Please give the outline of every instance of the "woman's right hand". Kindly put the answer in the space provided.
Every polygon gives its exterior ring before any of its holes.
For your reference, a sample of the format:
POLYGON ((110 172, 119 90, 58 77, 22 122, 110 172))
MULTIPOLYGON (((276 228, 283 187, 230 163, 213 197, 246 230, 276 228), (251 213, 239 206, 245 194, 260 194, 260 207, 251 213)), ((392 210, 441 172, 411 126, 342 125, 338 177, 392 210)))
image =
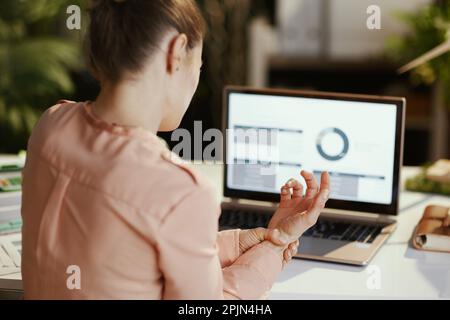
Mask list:
POLYGON ((315 225, 320 214, 324 208, 329 196, 330 188, 329 174, 325 172, 321 177, 320 188, 313 174, 308 172, 303 171, 301 174, 305 180, 307 185, 307 192, 303 196, 303 187, 297 180, 293 179, 287 182, 282 188, 280 205, 270 222, 265 244, 281 253, 283 260, 283 265, 287 264, 297 252, 299 244, 299 239, 305 231, 315 225), (289 242, 290 246, 286 247, 289 242))

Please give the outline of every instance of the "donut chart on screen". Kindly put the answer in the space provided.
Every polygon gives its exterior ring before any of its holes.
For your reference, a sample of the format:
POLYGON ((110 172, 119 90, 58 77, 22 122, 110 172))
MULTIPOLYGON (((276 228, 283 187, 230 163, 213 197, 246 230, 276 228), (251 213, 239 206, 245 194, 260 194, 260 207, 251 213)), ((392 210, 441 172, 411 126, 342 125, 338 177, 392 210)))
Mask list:
POLYGON ((338 161, 343 159, 347 154, 349 150, 350 144, 349 140, 345 132, 340 129, 336 128, 327 128, 320 133, 317 139, 316 144, 317 149, 320 155, 325 159, 329 161, 338 161), (337 136, 342 142, 342 149, 339 153, 330 152, 324 142, 329 136, 337 136))

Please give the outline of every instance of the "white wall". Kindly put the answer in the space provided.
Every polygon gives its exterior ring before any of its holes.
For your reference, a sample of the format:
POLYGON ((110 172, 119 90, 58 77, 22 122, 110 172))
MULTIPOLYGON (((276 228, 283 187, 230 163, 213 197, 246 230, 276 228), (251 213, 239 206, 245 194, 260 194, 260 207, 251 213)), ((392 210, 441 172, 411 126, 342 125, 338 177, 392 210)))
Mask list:
POLYGON ((429 0, 408 0, 404 1, 394 0, 331 0, 331 56, 336 58, 357 57, 376 54, 384 50, 387 38, 395 34, 400 34, 406 30, 404 25, 394 16, 395 12, 416 10, 420 6, 430 2, 429 0), (366 25, 368 16, 366 10, 371 5, 378 5, 381 10, 381 30, 369 30, 366 25))
POLYGON ((320 10, 322 0, 278 0, 277 5, 277 21, 279 34, 280 48, 283 54, 296 54, 300 53, 307 56, 312 55, 317 55, 320 50, 320 33, 321 29, 320 10))
MULTIPOLYGON (((363 57, 376 54, 384 50, 387 37, 406 31, 403 25, 393 14, 397 11, 412 11, 423 5, 432 2, 428 0, 328 0, 330 9, 329 30, 330 34, 329 53, 332 58, 348 58, 363 57), (370 5, 378 5, 381 10, 381 30, 369 30, 366 25, 368 15, 366 11, 370 5)), ((277 5, 279 29, 280 52, 287 54, 314 55, 319 53, 320 45, 320 10, 323 0, 278 0, 277 5)))

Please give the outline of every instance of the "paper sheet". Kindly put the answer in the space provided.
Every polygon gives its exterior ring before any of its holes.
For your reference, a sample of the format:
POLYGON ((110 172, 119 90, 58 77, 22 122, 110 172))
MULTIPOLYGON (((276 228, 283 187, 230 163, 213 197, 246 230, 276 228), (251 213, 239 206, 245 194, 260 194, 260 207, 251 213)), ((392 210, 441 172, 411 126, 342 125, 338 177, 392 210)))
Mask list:
POLYGON ((13 234, 0 237, 0 275, 6 275, 14 273, 20 272, 21 260, 21 253, 22 247, 21 242, 22 238, 20 233, 13 234))

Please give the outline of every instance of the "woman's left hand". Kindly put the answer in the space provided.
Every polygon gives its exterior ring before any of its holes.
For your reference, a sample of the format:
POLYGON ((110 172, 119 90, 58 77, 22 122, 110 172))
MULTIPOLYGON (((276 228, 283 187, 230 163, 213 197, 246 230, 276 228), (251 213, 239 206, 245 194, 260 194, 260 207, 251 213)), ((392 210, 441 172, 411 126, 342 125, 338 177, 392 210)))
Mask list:
POLYGON ((251 248, 256 245, 260 243, 265 241, 269 241, 278 246, 282 247, 286 247, 283 254, 283 266, 287 264, 297 252, 299 244, 298 240, 289 244, 282 237, 278 230, 271 230, 263 228, 255 228, 257 229, 240 230, 239 239, 239 243, 240 255, 244 253, 251 248))

